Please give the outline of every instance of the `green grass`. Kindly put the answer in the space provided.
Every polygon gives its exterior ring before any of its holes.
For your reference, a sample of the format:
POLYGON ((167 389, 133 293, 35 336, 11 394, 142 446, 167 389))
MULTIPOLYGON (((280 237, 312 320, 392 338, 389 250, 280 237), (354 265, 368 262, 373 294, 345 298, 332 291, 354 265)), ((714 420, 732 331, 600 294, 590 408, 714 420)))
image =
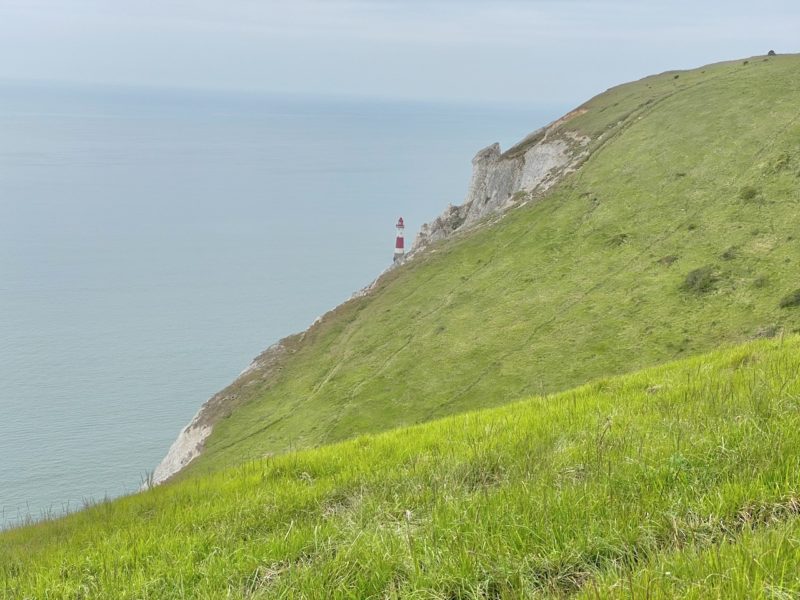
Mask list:
POLYGON ((304 335, 287 342, 290 351, 268 378, 255 372, 226 393, 239 396, 222 413, 203 455, 189 467, 188 474, 207 472, 269 454, 324 444, 477 408, 497 406, 534 393, 554 393, 600 377, 623 373, 778 331, 791 332, 800 329, 800 308, 780 306, 781 299, 800 285, 800 77, 800 56, 730 62, 679 73, 666 73, 612 89, 583 105, 561 128, 592 136, 592 154, 583 165, 542 199, 508 213, 499 223, 443 243, 383 278, 373 295, 344 304, 304 335))
POLYGON ((615 378, 603 379, 570 391, 315 449, 258 460, 202 477, 189 478, 59 519, 0 534, 0 595, 5 598, 209 598, 468 598, 605 597, 789 598, 800 592, 800 336, 757 342, 615 378))
POLYGON ((771 523, 769 527, 747 527, 738 535, 715 544, 697 544, 680 551, 661 554, 645 567, 632 572, 612 571, 602 577, 589 591, 579 595, 586 598, 692 598, 700 600, 710 598, 754 598, 791 600, 800 596, 797 571, 800 567, 800 520, 795 517, 782 522, 771 523))

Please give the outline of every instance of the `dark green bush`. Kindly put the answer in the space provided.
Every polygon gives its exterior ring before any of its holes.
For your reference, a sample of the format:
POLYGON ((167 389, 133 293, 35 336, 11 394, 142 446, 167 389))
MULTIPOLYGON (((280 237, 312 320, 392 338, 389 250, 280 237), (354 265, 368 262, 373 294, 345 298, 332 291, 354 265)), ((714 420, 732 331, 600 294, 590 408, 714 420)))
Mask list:
POLYGON ((695 269, 687 274, 683 283, 682 288, 686 291, 697 294, 702 294, 710 292, 714 289, 719 278, 713 265, 706 265, 706 266, 695 269))
POLYGON ((758 195, 759 191, 755 186, 748 185, 741 188, 739 195, 739 197, 743 200, 749 201, 755 199, 758 195))
POLYGON ((800 306, 800 289, 797 289, 783 297, 780 301, 779 306, 782 308, 787 308, 796 306, 800 306))
POLYGON ((753 287, 760 289, 766 287, 769 283, 769 278, 764 275, 760 275, 753 280, 753 287))

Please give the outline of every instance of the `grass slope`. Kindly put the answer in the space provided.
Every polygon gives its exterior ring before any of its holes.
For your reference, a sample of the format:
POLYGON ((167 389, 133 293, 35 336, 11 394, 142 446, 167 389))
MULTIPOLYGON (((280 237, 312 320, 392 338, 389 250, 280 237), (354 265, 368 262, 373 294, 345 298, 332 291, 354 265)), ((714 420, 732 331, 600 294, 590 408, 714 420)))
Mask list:
POLYGON ((546 196, 508 214, 497 224, 445 242, 383 278, 375 294, 345 304, 304 335, 288 341, 289 355, 265 380, 254 376, 239 387, 240 405, 218 422, 203 454, 188 471, 205 472, 291 448, 308 447, 478 408, 496 406, 530 394, 563 390, 598 377, 622 373, 782 330, 790 332, 800 328, 800 310, 786 296, 799 287, 800 211, 800 56, 780 56, 725 63, 690 71, 666 73, 614 88, 583 105, 560 129, 592 136, 590 159, 546 196))
POLYGON ((108 598, 166 599, 175 598, 533 598, 540 597, 759 598, 798 597, 800 587, 800 336, 762 341, 590 384, 570 391, 320 448, 263 459, 202 477, 190 478, 56 520, 0 534, 0 596, 13 599, 108 598))

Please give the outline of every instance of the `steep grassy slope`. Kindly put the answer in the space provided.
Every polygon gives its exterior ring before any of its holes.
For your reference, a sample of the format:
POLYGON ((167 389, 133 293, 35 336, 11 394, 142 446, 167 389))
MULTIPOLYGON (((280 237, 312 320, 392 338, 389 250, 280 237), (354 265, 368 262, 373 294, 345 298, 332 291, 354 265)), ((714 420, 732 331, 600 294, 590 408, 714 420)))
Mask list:
POLYGON ((126 598, 149 599, 192 598, 464 598, 607 597, 786 598, 800 595, 800 336, 783 340, 762 341, 617 378, 601 380, 575 390, 321 448, 261 460, 202 477, 189 478, 50 522, 0 534, 0 598, 126 598))
POLYGON ((354 435, 420 422, 469 409, 499 405, 529 394, 562 390, 601 376, 629 371, 757 336, 800 328, 800 309, 778 304, 800 284, 800 56, 783 56, 720 64, 686 72, 667 73, 615 88, 585 104, 559 128, 592 137, 590 158, 547 195, 509 213, 497 224, 442 243, 382 279, 375 293, 343 305, 304 335, 287 341, 288 354, 263 377, 258 372, 236 385, 237 401, 224 407, 203 454, 188 470, 200 473, 271 453, 337 441, 354 435))

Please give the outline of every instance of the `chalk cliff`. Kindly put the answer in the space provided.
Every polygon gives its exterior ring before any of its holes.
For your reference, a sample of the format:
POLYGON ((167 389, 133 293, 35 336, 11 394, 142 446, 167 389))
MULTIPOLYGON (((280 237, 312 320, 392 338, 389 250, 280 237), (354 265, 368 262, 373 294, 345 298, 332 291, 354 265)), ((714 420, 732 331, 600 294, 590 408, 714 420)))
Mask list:
POLYGON ((588 155, 589 138, 570 131, 566 131, 561 128, 577 110, 548 126, 536 131, 503 154, 497 142, 479 151, 472 160, 473 172, 465 202, 459 206, 450 205, 435 221, 423 225, 412 247, 411 255, 458 231, 467 229, 493 215, 535 198, 544 193, 565 174, 576 167, 579 162, 588 155))
POLYGON ((155 469, 150 480, 145 487, 162 483, 180 471, 201 453, 206 439, 211 434, 214 423, 228 414, 237 406, 242 389, 258 384, 272 377, 291 344, 296 340, 302 339, 303 334, 290 336, 271 346, 254 359, 232 384, 205 402, 190 423, 182 430, 164 458, 155 469))

